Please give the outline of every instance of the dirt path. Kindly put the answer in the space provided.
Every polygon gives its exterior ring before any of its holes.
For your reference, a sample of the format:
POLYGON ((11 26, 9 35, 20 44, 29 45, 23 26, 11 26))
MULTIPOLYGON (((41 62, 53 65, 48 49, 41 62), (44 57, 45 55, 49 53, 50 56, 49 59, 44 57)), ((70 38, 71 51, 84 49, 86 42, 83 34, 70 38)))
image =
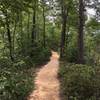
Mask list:
POLYGON ((50 61, 49 63, 39 70, 39 72, 37 72, 36 81, 35 80, 36 89, 30 96, 28 100, 60 100, 60 95, 59 91, 60 85, 58 78, 57 80, 57 76, 59 65, 59 60, 58 62, 59 56, 56 52, 52 52, 52 56, 50 61))

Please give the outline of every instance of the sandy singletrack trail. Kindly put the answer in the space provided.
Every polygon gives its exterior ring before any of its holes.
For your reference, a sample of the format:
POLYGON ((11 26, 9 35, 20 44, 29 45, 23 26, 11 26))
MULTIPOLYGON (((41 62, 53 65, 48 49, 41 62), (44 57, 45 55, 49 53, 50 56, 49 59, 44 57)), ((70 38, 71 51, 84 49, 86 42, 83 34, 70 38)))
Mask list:
POLYGON ((47 65, 43 66, 37 73, 35 81, 35 91, 29 96, 28 100, 60 100, 60 91, 59 93, 60 89, 60 85, 59 81, 57 77, 59 66, 59 56, 56 52, 52 52, 52 55, 50 60, 47 65))

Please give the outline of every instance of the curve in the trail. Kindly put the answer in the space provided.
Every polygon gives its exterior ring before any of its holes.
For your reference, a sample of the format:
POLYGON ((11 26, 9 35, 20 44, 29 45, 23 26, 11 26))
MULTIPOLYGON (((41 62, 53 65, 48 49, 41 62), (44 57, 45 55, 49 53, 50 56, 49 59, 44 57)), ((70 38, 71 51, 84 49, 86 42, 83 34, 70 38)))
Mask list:
POLYGON ((37 74, 35 81, 35 87, 36 85, 35 89, 36 88, 34 92, 30 95, 28 100, 60 100, 60 92, 59 94, 60 89, 60 85, 59 81, 57 77, 59 66, 59 56, 56 52, 52 52, 52 56, 48 64, 41 68, 37 74))

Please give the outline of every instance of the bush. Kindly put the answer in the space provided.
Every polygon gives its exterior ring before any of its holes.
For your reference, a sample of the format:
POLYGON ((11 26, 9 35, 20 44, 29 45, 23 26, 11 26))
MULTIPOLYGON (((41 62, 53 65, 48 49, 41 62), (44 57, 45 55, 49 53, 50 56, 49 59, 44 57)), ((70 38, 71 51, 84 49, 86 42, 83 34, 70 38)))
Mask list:
POLYGON ((60 67, 59 75, 61 79, 61 88, 65 97, 65 100, 99 100, 100 98, 100 68, 94 68, 90 66, 84 65, 72 64, 74 65, 70 64, 65 66, 60 67))
POLYGON ((34 89, 34 82, 33 84, 34 76, 33 78, 34 73, 32 71, 34 70, 35 72, 35 66, 40 64, 44 64, 43 63, 48 61, 50 57, 51 53, 50 49, 46 48, 41 47, 43 46, 37 45, 39 46, 34 47, 32 51, 33 53, 31 58, 30 56, 30 52, 27 56, 27 53, 26 55, 22 55, 18 54, 16 54, 20 56, 16 56, 16 58, 14 62, 13 62, 10 60, 6 58, 2 59, 0 59, 0 100, 25 100, 29 92, 34 89))
POLYGON ((2 58, 1 60, 0 58, 0 69, 4 68, 8 68, 8 67, 12 66, 13 63, 11 62, 12 61, 6 58, 2 58))
POLYGON ((66 53, 66 58, 68 62, 72 63, 76 63, 77 62, 77 58, 78 52, 76 47, 72 46, 72 47, 67 48, 66 53))
POLYGON ((43 64, 43 63, 48 61, 50 59, 51 53, 50 49, 49 48, 45 48, 40 46, 37 46, 37 47, 33 49, 32 60, 34 63, 34 64, 38 65, 43 64))
POLYGON ((11 66, 8 68, 4 68, 1 70, 0 71, 0 96, 1 100, 25 100, 26 97, 30 91, 34 88, 33 81, 33 76, 31 71, 23 69, 22 71, 22 69, 20 70, 17 66, 20 65, 20 66, 22 65, 18 63, 18 65, 16 64, 16 68, 15 66, 11 66))

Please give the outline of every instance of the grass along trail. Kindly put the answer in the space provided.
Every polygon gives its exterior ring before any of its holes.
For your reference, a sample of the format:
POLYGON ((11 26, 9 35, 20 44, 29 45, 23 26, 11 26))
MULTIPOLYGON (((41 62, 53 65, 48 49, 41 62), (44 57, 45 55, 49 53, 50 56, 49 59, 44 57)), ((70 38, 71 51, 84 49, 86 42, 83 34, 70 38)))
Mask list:
POLYGON ((37 74, 35 81, 35 91, 32 92, 28 99, 29 100, 60 100, 60 91, 59 93, 60 89, 60 85, 59 81, 57 77, 59 66, 59 56, 56 52, 52 52, 52 56, 51 59, 48 64, 41 68, 37 74))

